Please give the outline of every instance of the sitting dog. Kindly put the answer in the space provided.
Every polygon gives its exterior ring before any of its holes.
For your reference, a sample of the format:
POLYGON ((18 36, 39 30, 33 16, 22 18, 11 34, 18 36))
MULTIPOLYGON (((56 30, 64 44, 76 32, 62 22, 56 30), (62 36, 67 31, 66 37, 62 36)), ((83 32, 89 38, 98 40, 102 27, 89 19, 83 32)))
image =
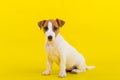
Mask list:
POLYGON ((45 75, 49 75, 51 71, 52 65, 53 60, 55 62, 60 66, 60 70, 59 77, 66 77, 66 73, 67 71, 69 72, 76 73, 85 72, 87 68, 88 69, 91 69, 95 67, 93 66, 88 66, 85 64, 85 60, 83 56, 73 47, 65 41, 63 37, 60 35, 59 31, 60 27, 61 27, 66 23, 62 20, 58 19, 54 20, 53 19, 49 20, 45 20, 38 22, 38 27, 39 25, 40 29, 43 29, 44 34, 45 32, 46 39, 45 43, 45 47, 47 54, 47 69, 42 73, 45 75))

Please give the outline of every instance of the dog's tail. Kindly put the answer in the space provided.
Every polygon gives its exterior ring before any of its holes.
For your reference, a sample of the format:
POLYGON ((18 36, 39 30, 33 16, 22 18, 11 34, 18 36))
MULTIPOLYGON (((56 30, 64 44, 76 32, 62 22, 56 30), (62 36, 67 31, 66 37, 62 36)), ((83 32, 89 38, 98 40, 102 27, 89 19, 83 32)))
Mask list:
POLYGON ((96 67, 94 66, 86 66, 86 69, 89 70, 94 69, 96 67))

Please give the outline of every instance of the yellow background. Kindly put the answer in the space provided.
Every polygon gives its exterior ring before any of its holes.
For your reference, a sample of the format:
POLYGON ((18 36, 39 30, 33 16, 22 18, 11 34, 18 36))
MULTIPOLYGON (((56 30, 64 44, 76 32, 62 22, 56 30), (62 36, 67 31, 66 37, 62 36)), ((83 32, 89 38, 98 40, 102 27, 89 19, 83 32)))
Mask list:
POLYGON ((46 62, 46 56, 44 48, 44 42, 45 38, 43 32, 39 28, 37 25, 37 22, 44 19, 54 19, 58 18, 63 20, 67 23, 61 28, 61 33, 66 40, 72 45, 80 51, 84 56, 88 65, 94 65, 97 67, 93 70, 90 70, 84 73, 76 74, 72 74, 68 73, 66 78, 64 79, 71 80, 120 80, 120 4, 119 0, 4 0, 0 1, 0 76, 1 80, 7 79, 8 80, 42 80, 46 79, 51 80, 56 80, 61 78, 58 78, 59 68, 58 66, 54 64, 51 75, 49 76, 42 76, 41 73, 45 68, 46 62))

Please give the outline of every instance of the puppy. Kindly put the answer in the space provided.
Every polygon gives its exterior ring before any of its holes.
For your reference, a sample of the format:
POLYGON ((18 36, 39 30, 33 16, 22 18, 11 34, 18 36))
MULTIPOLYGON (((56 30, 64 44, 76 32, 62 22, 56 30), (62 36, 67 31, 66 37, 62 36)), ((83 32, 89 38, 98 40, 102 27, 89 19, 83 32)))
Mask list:
POLYGON ((85 60, 84 58, 77 50, 64 40, 64 38, 60 35, 59 31, 60 27, 61 27, 66 23, 62 20, 58 19, 55 20, 51 19, 49 20, 45 20, 38 22, 38 27, 39 25, 40 29, 43 29, 43 33, 44 31, 46 37, 45 46, 46 51, 47 55, 47 69, 42 73, 45 75, 49 75, 51 71, 53 61, 57 63, 60 67, 60 70, 59 77, 66 77, 66 73, 67 71, 69 72, 76 73, 85 72, 87 68, 88 69, 91 69, 95 67, 93 66, 88 66, 85 64, 85 60))

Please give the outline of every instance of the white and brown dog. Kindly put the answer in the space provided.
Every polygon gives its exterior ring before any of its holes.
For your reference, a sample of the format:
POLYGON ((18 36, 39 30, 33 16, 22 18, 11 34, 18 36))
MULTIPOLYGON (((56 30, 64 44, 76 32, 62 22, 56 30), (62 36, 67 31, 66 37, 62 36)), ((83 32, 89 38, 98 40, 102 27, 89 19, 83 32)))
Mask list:
POLYGON ((60 70, 59 77, 66 77, 66 71, 68 71, 74 73, 78 73, 87 71, 85 70, 87 69, 91 69, 95 67, 93 66, 88 66, 86 65, 84 57, 79 53, 76 49, 66 42, 60 34, 59 32, 59 28, 63 26, 66 23, 62 20, 56 19, 57 20, 50 19, 52 20, 45 20, 38 22, 38 24, 41 29, 42 27, 46 37, 45 47, 47 54, 47 69, 42 73, 45 75, 49 75, 51 71, 52 63, 54 60, 59 66, 60 64, 60 70))

